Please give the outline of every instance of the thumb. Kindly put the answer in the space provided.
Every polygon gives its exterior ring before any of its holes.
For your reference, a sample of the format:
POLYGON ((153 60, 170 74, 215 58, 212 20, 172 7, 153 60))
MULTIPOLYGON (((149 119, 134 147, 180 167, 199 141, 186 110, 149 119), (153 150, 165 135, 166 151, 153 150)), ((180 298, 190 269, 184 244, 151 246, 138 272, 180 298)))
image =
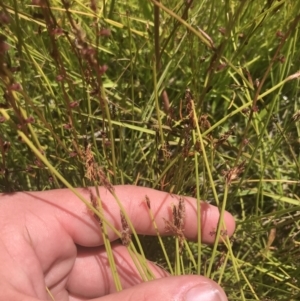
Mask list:
POLYGON ((95 301, 137 301, 135 300, 144 301, 165 301, 169 300, 184 301, 226 301, 228 300, 222 288, 213 281, 202 276, 190 275, 186 276, 172 276, 143 283, 124 290, 123 291, 105 296, 98 299, 92 299, 95 301))

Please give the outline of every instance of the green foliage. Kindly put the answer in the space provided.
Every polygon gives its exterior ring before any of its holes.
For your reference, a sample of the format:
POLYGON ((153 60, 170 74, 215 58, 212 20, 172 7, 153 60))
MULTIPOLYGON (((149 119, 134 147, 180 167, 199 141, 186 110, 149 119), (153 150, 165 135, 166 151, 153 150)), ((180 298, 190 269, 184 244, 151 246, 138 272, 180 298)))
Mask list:
MULTIPOLYGON (((94 185, 94 180, 86 177, 88 165, 86 151, 88 144, 101 171, 98 181, 102 184, 137 184, 207 200, 235 214, 238 224, 234 239, 222 246, 210 248, 196 245, 190 245, 190 250, 204 264, 195 267, 189 260, 182 260, 184 272, 202 273, 221 283, 231 300, 299 300, 299 238, 300 152, 299 73, 300 41, 299 36, 300 2, 291 0, 237 1, 165 1, 102 1, 96 9, 89 1, 57 1, 37 0, 30 2, 12 0, 0 1, 0 84, 2 90, 0 124, 0 191, 41 190, 65 186, 53 171, 53 167, 72 187, 94 185), (22 134, 32 142, 25 143, 22 134)), ((150 247, 147 255, 164 265, 163 256, 150 247)))

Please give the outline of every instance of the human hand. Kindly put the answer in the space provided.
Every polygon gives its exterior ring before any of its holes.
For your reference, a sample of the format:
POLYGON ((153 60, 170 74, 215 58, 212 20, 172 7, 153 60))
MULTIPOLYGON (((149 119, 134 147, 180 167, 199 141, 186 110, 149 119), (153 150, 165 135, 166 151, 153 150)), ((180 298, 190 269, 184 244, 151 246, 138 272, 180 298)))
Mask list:
MULTIPOLYGON (((143 283, 126 247, 114 242, 118 237, 112 230, 108 228, 108 236, 112 244, 113 253, 121 283, 124 290, 120 292, 116 292, 98 223, 86 206, 69 189, 60 189, 41 192, 22 192, 0 195, 0 300, 22 300, 27 301, 52 300, 45 287, 47 287, 56 301, 75 301, 92 299, 101 301, 160 300, 188 300, 222 301, 227 299, 222 289, 214 282, 204 277, 195 275, 167 277, 167 273, 152 263, 148 263, 157 279, 143 283)), ((169 219, 171 206, 178 202, 172 195, 147 188, 132 186, 115 186, 115 192, 121 201, 135 229, 138 234, 156 235, 145 201, 145 195, 149 197, 157 226, 161 235, 171 234, 166 232, 164 219, 169 219)), ((219 212, 217 208, 206 203, 201 203, 202 238, 204 243, 213 243, 214 239, 210 233, 217 227, 219 212)), ((117 229, 121 230, 120 209, 111 193, 103 187, 99 188, 106 219, 117 229)), ((197 240, 197 207, 195 199, 185 197, 185 204, 186 216, 184 228, 184 234, 187 239, 197 240)), ((235 224, 233 217, 225 211, 224 219, 229 237, 234 232, 235 224)), ((90 192, 86 189, 77 189, 88 200, 90 192)))

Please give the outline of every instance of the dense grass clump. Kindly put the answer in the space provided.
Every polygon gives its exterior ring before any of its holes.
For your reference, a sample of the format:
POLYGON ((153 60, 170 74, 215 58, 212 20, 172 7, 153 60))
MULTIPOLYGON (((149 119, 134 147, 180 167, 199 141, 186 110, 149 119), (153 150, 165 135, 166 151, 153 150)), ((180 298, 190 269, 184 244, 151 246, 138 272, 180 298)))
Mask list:
MULTIPOLYGON (((201 273, 219 282, 224 288, 230 300, 299 300, 300 216, 300 121, 299 79, 300 53, 299 23, 300 2, 291 0, 246 1, 135 1, 60 1, 40 0, 26 1, 0 0, 0 113, 0 191, 35 190, 96 185, 135 184, 207 200, 219 206, 221 213, 226 209, 234 214, 238 223, 236 234, 232 240, 226 239, 224 245, 209 247, 198 244, 184 245, 181 253, 181 238, 176 236, 176 250, 174 254, 172 238, 164 241, 167 253, 176 265, 175 270, 157 249, 161 246, 152 239, 141 238, 148 251, 146 255, 176 273, 201 273)), ((218 227, 216 236, 223 236, 218 227)))

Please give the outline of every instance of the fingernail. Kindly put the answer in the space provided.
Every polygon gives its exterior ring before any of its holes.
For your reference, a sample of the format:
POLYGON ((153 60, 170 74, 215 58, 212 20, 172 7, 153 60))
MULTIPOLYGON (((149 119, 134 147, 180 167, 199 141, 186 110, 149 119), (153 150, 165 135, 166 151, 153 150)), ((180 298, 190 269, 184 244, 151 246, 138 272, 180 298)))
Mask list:
POLYGON ((190 288, 186 293, 184 300, 189 301, 226 301, 228 300, 223 290, 217 288, 215 284, 206 283, 201 285, 200 285, 190 288))

